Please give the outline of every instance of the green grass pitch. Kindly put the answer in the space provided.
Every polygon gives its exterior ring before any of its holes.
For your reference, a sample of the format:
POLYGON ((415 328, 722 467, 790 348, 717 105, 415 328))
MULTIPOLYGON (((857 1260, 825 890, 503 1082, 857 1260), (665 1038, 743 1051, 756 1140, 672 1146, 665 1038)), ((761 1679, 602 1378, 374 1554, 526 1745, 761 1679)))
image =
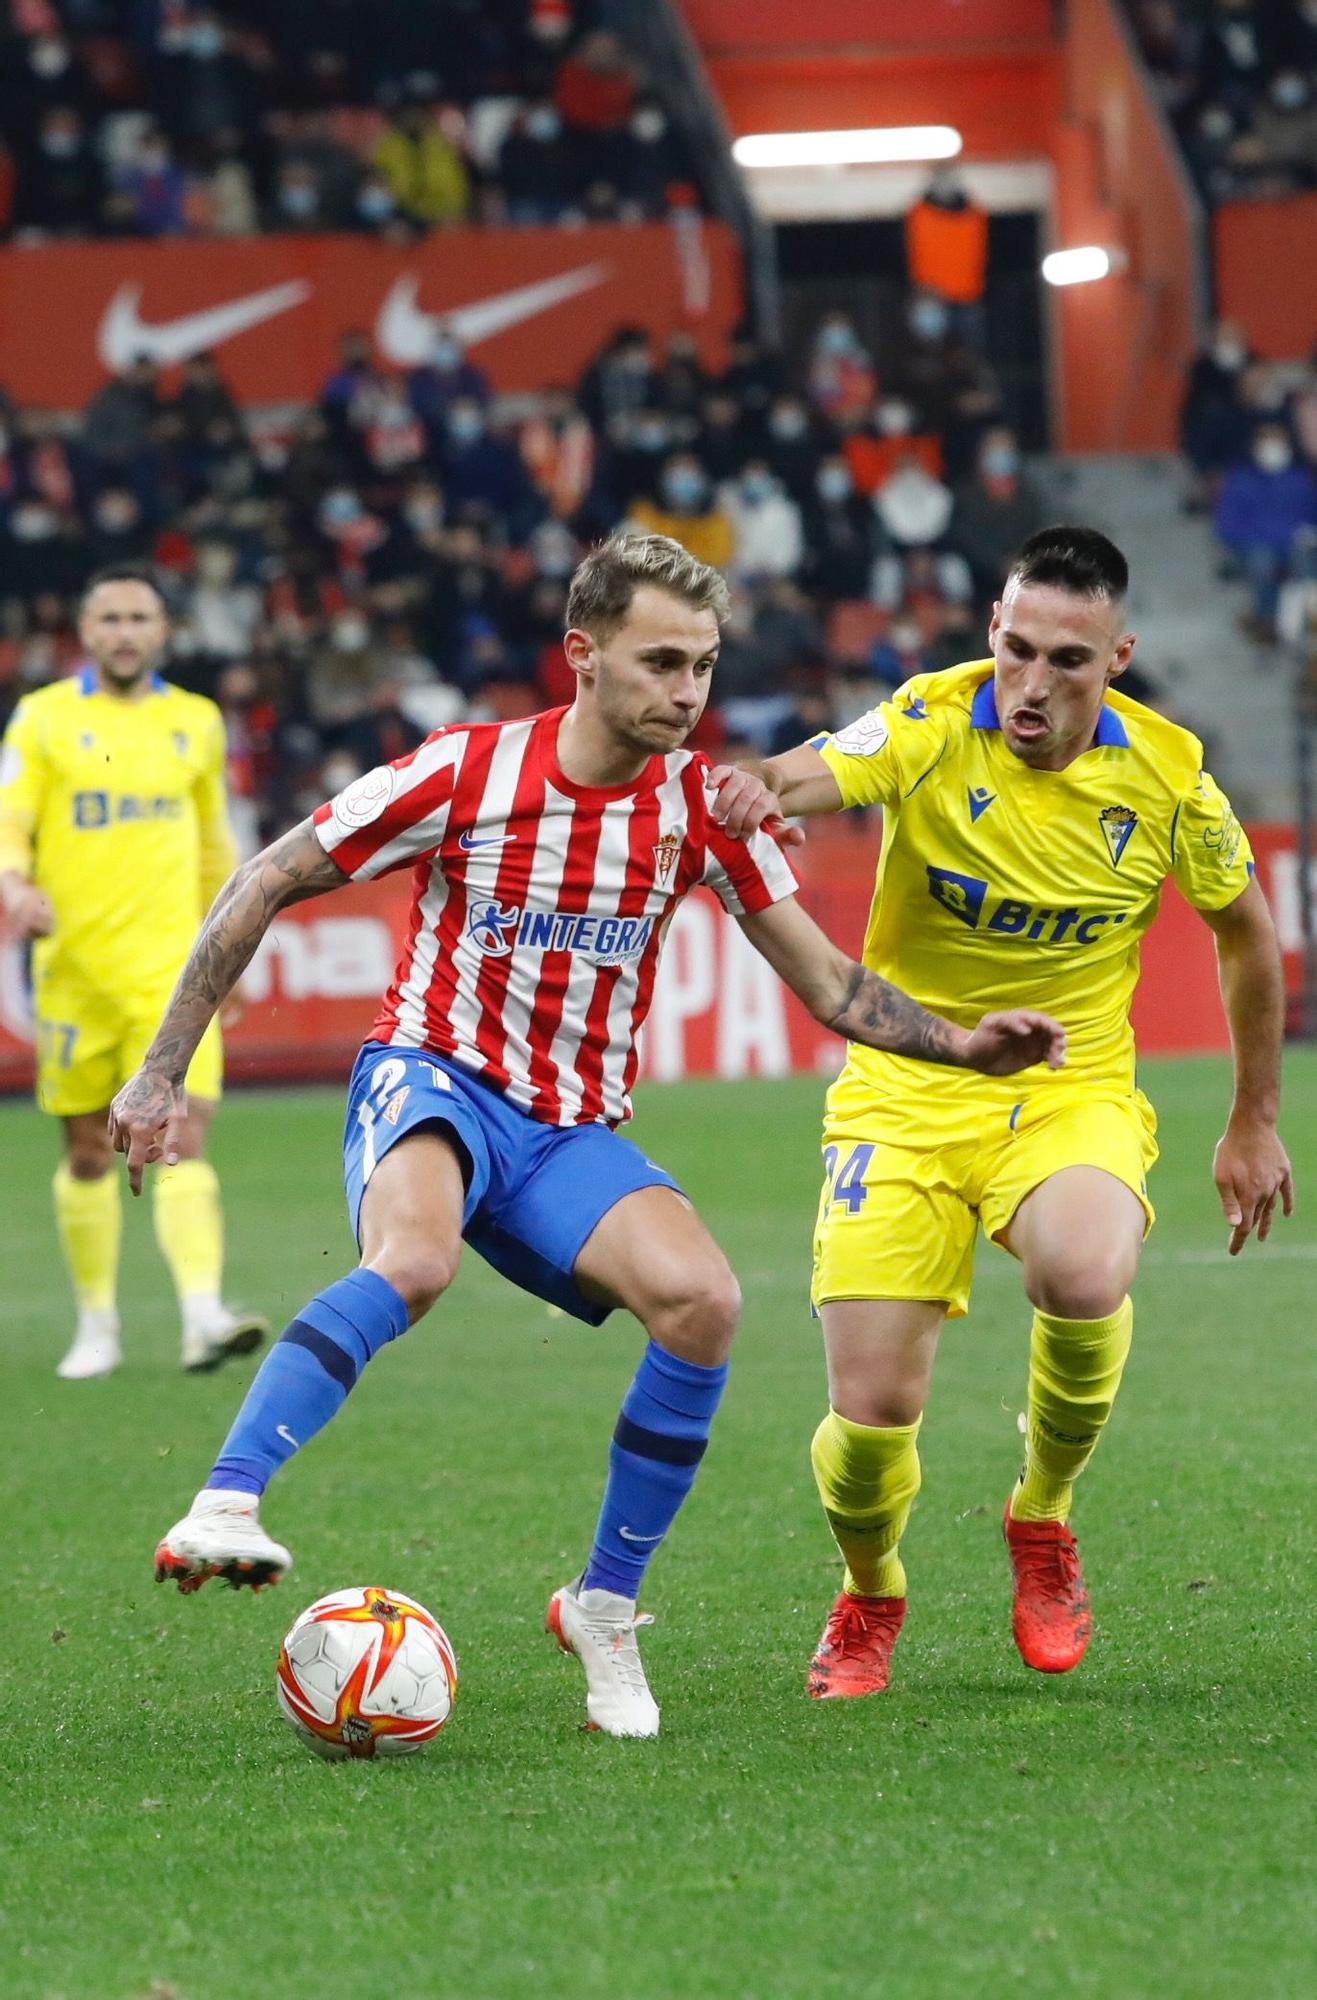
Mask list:
MULTIPOLYGON (((151 1550, 200 1482, 252 1370, 183 1377, 171 1301, 143 1206, 127 1215, 122 1293, 128 1362, 109 1382, 65 1386, 52 1375, 71 1323, 48 1204, 56 1133, 25 1106, 0 1106, 6 1589, 0 1792, 0 1992, 6 2000, 335 2000, 380 1994, 447 2000, 1015 1996, 1292 1996, 1312 1990, 1310 1612, 1302 1507, 1310 1462, 1317 1230, 1317 1058, 1290 1057, 1287 1131, 1306 1203, 1267 1247, 1228 1267, 1208 1169, 1228 1084, 1219 1063, 1150 1064, 1144 1081, 1161 1109, 1163 1157, 1152 1188, 1162 1216, 1140 1279, 1135 1347, 1123 1396, 1076 1510, 1097 1622, 1089 1659, 1066 1680, 1029 1675, 1013 1653, 999 1511, 1017 1462, 1027 1312, 1009 1260, 983 1251, 972 1315, 946 1334, 924 1439, 925 1483, 906 1546, 913 1604, 888 1697, 820 1707, 804 1698, 804 1667, 839 1573, 813 1494, 806 1447, 823 1405, 822 1360, 802 1303, 816 1178, 817 1082, 648 1088, 637 1131, 685 1181, 740 1271, 748 1301, 736 1368, 700 1483, 650 1581, 644 1651, 665 1721, 657 1744, 616 1743, 582 1733, 583 1681, 540 1631, 546 1594, 576 1571, 588 1543, 615 1408, 639 1350, 636 1329, 620 1316, 596 1333, 549 1315, 470 1258, 447 1304, 376 1363, 339 1418, 272 1489, 265 1518, 296 1553, 294 1576, 255 1600, 211 1587, 190 1601, 151 1583, 151 1550), (271 1680, 279 1639, 295 1614, 324 1591, 369 1581, 408 1590, 437 1611, 455 1642, 463 1675, 453 1721, 425 1755, 393 1766, 318 1764, 278 1716, 271 1680)), ((230 1231, 230 1293, 283 1321, 351 1261, 338 1173, 338 1093, 234 1097, 215 1131, 230 1231)))

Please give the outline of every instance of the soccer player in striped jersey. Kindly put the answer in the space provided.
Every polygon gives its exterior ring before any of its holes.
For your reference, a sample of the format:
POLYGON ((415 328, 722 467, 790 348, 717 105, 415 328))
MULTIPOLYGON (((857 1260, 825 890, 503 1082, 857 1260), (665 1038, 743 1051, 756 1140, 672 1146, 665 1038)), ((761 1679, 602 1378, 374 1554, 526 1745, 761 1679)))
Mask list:
POLYGON ((208 918, 141 1069, 115 1099, 110 1123, 136 1193, 146 1164, 173 1156, 181 1081, 198 1040, 281 906, 343 884, 410 867, 416 891, 406 947, 350 1085, 344 1177, 361 1263, 298 1313, 262 1367, 201 1493, 157 1549, 156 1574, 191 1592, 212 1576, 256 1587, 283 1574, 291 1558, 259 1525, 256 1502, 273 1473, 335 1413, 373 1353, 422 1317, 451 1284, 464 1240, 519 1286, 594 1325, 620 1304, 641 1320, 649 1339, 614 1432, 605 1494, 586 1568, 550 1600, 548 1628, 585 1666, 589 1724, 617 1736, 655 1736, 660 1719, 636 1649, 636 1599, 644 1573, 694 1480, 725 1380, 740 1298, 729 1264, 671 1178, 621 1136, 663 936, 681 897, 704 882, 820 1022, 859 1043, 997 1074, 1063 1060, 1063 1031, 1044 1014, 1016 1011, 954 1029, 845 957, 798 907, 791 867, 765 831, 738 842, 711 819, 706 760, 682 747, 707 702, 727 596, 721 577, 665 537, 622 537, 592 552, 572 580, 565 647, 579 685, 572 707, 505 724, 459 725, 433 735, 412 755, 368 773, 234 875, 208 918))

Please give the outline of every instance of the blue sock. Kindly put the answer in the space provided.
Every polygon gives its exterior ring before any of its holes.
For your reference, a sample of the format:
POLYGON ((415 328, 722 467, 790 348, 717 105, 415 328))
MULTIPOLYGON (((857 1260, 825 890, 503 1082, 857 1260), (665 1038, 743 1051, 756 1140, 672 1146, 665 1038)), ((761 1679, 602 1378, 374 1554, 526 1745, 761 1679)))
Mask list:
POLYGON ((603 1588, 635 1600, 647 1566, 692 1487, 728 1373, 727 1364, 709 1368, 672 1355, 651 1340, 624 1400, 609 1453, 609 1476, 582 1588, 603 1588))
POLYGON ((372 1271, 359 1269, 323 1290, 286 1329, 260 1366, 205 1486, 261 1494, 274 1473, 336 1414, 365 1365, 382 1346, 408 1329, 408 1313, 402 1298, 389 1282, 372 1271))

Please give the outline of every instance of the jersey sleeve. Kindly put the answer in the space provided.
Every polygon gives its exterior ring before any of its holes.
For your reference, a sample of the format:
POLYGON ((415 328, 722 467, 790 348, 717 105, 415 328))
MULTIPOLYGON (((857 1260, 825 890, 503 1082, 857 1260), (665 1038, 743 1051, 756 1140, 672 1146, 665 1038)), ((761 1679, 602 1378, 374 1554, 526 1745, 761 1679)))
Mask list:
POLYGON ((1226 907, 1242 893, 1255 869, 1249 841, 1226 796, 1207 772, 1200 770, 1195 785, 1181 797, 1175 815, 1172 832, 1172 870, 1175 881, 1188 902, 1197 910, 1213 911, 1226 907))
POLYGON ((945 720, 929 712, 921 692, 924 681, 918 678, 897 691, 895 695, 836 732, 810 739, 836 779, 845 807, 897 804, 940 758, 945 744, 945 720))
POLYGON ((444 837, 465 736, 462 732, 439 731, 406 757, 364 773, 314 812, 313 820, 316 836, 327 853, 352 880, 370 880, 434 855, 444 837))
POLYGON ((47 794, 49 774, 39 724, 29 702, 18 703, 0 746, 0 870, 13 870, 29 876, 33 863, 33 843, 47 794))
POLYGON ((755 914, 796 893, 798 885, 795 874, 776 842, 761 830, 744 840, 729 836, 711 819, 706 832, 705 862, 700 881, 712 890, 729 914, 736 916, 755 914))
POLYGON ((208 909, 219 890, 237 865, 238 855, 229 818, 225 772, 226 748, 223 721, 218 709, 212 709, 205 747, 205 758, 194 789, 200 844, 200 877, 203 908, 208 909))

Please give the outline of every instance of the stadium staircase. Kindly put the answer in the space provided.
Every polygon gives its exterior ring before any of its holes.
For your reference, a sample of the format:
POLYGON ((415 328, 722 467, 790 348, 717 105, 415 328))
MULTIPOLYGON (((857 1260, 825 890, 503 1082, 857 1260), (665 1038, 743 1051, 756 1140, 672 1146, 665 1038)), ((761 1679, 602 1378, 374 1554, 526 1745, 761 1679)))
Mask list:
POLYGON ((1209 765, 1243 817, 1292 818, 1295 807, 1295 767, 1292 695, 1280 652, 1260 648, 1241 633, 1237 620, 1248 604, 1243 587, 1221 578, 1221 552, 1208 519, 1183 511, 1188 482, 1183 461, 1173 455, 1090 455, 1040 461, 1034 472, 1047 497, 1051 517, 1085 523, 1108 533, 1129 556, 1132 571, 1130 622, 1139 637, 1135 660, 1165 695, 1169 712, 1204 739, 1209 765))

